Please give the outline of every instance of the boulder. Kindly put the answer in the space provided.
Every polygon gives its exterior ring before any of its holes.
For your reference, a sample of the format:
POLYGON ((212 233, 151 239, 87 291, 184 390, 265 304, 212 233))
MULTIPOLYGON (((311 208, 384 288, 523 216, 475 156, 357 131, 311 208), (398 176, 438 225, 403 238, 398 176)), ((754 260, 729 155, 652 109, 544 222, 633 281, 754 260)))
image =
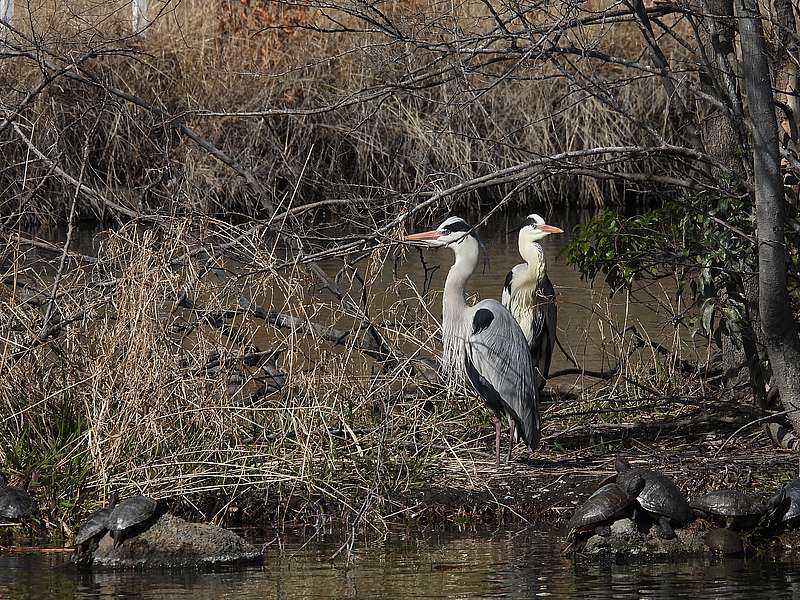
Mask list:
POLYGON ((709 552, 704 544, 703 533, 692 529, 677 529, 675 539, 663 539, 655 527, 644 533, 638 530, 635 523, 629 519, 621 519, 611 525, 611 535, 604 537, 596 535, 588 539, 583 552, 595 555, 609 555, 623 557, 676 557, 703 554, 709 552))
POLYGON ((261 562, 262 555, 259 549, 232 532, 210 524, 190 523, 168 513, 163 515, 147 529, 125 540, 115 548, 113 539, 107 534, 101 539, 93 556, 92 565, 97 567, 120 568, 214 567, 224 565, 261 562))

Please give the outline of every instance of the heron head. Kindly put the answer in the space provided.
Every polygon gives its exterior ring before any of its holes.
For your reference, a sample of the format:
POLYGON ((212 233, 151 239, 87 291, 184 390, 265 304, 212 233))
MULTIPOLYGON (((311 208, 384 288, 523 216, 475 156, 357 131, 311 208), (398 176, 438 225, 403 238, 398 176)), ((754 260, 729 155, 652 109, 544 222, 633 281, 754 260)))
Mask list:
POLYGON ((562 229, 545 223, 544 219, 537 214, 530 214, 525 220, 520 230, 519 236, 521 242, 529 243, 538 241, 550 234, 556 234, 563 233, 562 229))
POLYGON ((437 229, 405 236, 404 240, 431 247, 442 247, 460 242, 466 237, 470 235, 471 227, 460 217, 453 216, 446 219, 437 229))

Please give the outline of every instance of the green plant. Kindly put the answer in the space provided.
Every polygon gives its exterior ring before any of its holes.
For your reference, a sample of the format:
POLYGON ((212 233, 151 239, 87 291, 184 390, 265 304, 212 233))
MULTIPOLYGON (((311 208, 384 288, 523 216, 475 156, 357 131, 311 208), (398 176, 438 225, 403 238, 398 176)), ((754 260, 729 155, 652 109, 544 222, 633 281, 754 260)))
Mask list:
POLYGON ((684 196, 646 214, 627 218, 608 211, 578 228, 567 250, 568 262, 580 270, 584 279, 595 280, 601 273, 613 294, 622 289, 631 289, 636 282, 648 282, 668 277, 674 279, 687 308, 678 318, 694 332, 709 336, 720 344, 722 336, 736 337, 746 316, 743 279, 755 272, 754 232, 749 199, 700 194, 684 196))

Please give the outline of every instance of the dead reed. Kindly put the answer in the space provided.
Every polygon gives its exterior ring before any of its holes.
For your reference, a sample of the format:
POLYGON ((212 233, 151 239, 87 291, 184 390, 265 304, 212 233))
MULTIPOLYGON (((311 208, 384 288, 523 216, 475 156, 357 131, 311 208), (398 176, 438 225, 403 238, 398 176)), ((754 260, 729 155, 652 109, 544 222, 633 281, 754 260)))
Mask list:
MULTIPOLYGON (((355 528, 381 533, 390 523, 413 518, 433 486, 490 492, 490 416, 469 390, 450 391, 436 376, 438 294, 423 293, 417 281, 393 270, 396 249, 376 248, 325 281, 308 269, 284 265, 284 249, 270 238, 249 228, 211 219, 175 217, 144 225, 136 222, 95 234, 96 251, 86 254, 22 234, 9 236, 0 253, 3 283, 0 289, 0 462, 11 479, 23 483, 35 472, 48 521, 68 527, 112 490, 181 498, 181 505, 207 518, 230 523, 319 524, 338 517, 355 528)), ((611 368, 598 387, 579 374, 559 377, 556 395, 545 404, 545 457, 573 444, 584 446, 597 432, 635 420, 680 417, 708 395, 696 372, 677 375, 681 356, 665 351, 619 321, 603 318, 603 351, 611 368)))
MULTIPOLYGON (((438 296, 394 270, 401 215, 419 196, 537 157, 577 149, 617 145, 634 136, 636 119, 655 123, 666 138, 682 135, 661 115, 660 89, 619 65, 606 69, 617 107, 576 86, 581 78, 534 57, 512 74, 501 61, 469 69, 442 49, 463 39, 473 41, 494 27, 483 3, 395 3, 386 18, 403 26, 392 34, 349 26, 362 22, 345 2, 333 15, 314 3, 240 2, 204 3, 167 3, 145 36, 133 39, 126 31, 126 2, 41 3, 7 40, 9 56, 0 55, 0 152, 9 159, 1 170, 3 235, 0 256, 0 463, 16 483, 38 476, 46 519, 67 529, 112 489, 180 498, 182 508, 225 523, 323 524, 333 515, 360 529, 382 532, 392 522, 414 518, 433 485, 493 493, 487 468, 489 416, 469 391, 449 391, 436 375, 438 296), (91 250, 78 245, 77 222, 88 215, 122 223, 95 233, 91 250), (67 222, 66 243, 34 237, 24 225, 67 222), (330 246, 349 243, 366 230, 373 238, 343 260, 330 246), (322 209, 337 216, 307 225, 322 209), (336 33, 318 29, 337 22, 348 25, 336 33), (307 263, 308 255, 336 260, 307 263)), ((571 385, 545 405, 545 455, 644 418, 679 418, 691 413, 691 399, 716 394, 702 387, 696 371, 682 372, 681 339, 664 349, 616 318, 604 317, 601 334, 607 370, 595 388, 576 366, 571 385)), ((498 183, 493 192, 519 202, 603 203, 618 190, 609 181, 564 175, 557 166, 520 182, 498 183)), ((628 23, 571 34, 579 47, 636 53, 628 23)), ((540 19, 569 19, 593 10, 559 3, 540 19)), ((457 199, 465 209, 488 192, 475 189, 457 199)), ((425 209, 441 210, 450 199, 425 209)))
MULTIPOLYGON (((127 32, 128 2, 45 2, 21 11, 18 32, 7 37, 12 53, 0 59, 0 96, 16 124, 0 131, 0 149, 9 162, 0 173, 0 186, 4 190, 0 213, 7 223, 65 222, 72 183, 52 165, 76 175, 86 139, 90 145, 85 184, 98 193, 80 195, 78 215, 127 218, 131 213, 259 214, 267 202, 282 209, 323 200, 334 210, 346 201, 362 202, 374 213, 392 209, 398 197, 442 188, 541 156, 587 148, 616 146, 638 138, 637 121, 650 123, 667 139, 682 135, 662 116, 662 89, 640 73, 586 57, 567 71, 535 56, 474 64, 462 55, 445 52, 460 31, 465 47, 473 47, 496 25, 483 3, 395 3, 386 18, 404 28, 396 37, 368 29, 347 2, 338 10, 311 2, 290 3, 262 1, 208 3, 191 0, 160 5, 146 34, 135 39, 127 32), (246 179, 175 128, 184 123, 258 179, 257 193, 246 179), (610 101, 581 88, 581 70, 605 72, 610 101), (37 57, 44 55, 51 61, 44 81, 37 57), (121 213, 99 197, 126 208, 121 213)), ((557 166, 548 176, 518 189, 512 183, 462 196, 458 202, 470 203, 513 192, 511 202, 601 205, 618 197, 620 188, 610 180, 563 174, 557 166)), ((640 50, 636 28, 625 22, 570 32, 574 46, 634 58, 640 50)), ((595 14, 600 6, 564 4, 527 10, 543 26, 595 14)), ((681 46, 664 41, 664 46, 681 65, 681 46)))

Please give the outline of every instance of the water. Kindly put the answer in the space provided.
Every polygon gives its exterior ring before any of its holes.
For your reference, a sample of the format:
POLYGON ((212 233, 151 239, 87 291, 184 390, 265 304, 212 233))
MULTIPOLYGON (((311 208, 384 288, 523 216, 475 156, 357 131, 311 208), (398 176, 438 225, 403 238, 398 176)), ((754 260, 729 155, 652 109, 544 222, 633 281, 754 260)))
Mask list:
MULTIPOLYGON (((668 279, 637 288, 629 299, 623 291, 611 297, 601 275, 594 283, 583 280, 578 272, 568 264, 564 254, 576 225, 589 219, 589 214, 571 215, 566 212, 545 215, 547 222, 562 228, 565 233, 549 235, 541 241, 546 257, 548 274, 556 290, 558 311, 558 339, 573 359, 585 369, 603 370, 617 364, 621 353, 619 332, 631 325, 668 347, 680 344, 684 359, 701 363, 707 359, 707 350, 698 337, 696 346, 686 330, 676 331, 673 319, 685 309, 675 294, 676 283, 668 279)), ((498 217, 477 231, 483 243, 484 259, 467 284, 467 292, 473 294, 476 300, 491 298, 500 299, 506 275, 513 266, 522 262, 518 249, 517 234, 517 218, 498 217)), ((385 266, 383 283, 389 286, 392 277, 408 277, 421 291, 424 287, 425 269, 417 250, 410 250, 396 271, 385 266)), ((450 249, 422 250, 423 258, 428 269, 439 266, 431 278, 429 290, 439 292, 443 289, 445 277, 454 259, 450 249)), ((551 372, 575 366, 557 348, 553 356, 551 372)), ((440 223, 429 223, 414 229, 419 231, 436 227, 440 223)), ((441 308, 438 302, 432 306, 433 315, 440 317, 441 308)), ((558 381, 563 384, 576 380, 573 375, 558 381)), ((335 272, 339 267, 332 264, 329 271, 335 272)))
POLYGON ((794 564, 742 559, 704 560, 649 564, 574 562, 560 555, 561 536, 548 532, 521 530, 469 534, 417 535, 393 536, 382 544, 371 544, 357 550, 349 567, 343 560, 329 561, 340 544, 316 541, 305 544, 299 541, 268 548, 265 566, 211 573, 191 571, 73 573, 52 569, 65 559, 65 555, 0 555, 0 597, 18 600, 39 599, 127 599, 236 598, 240 600, 271 598, 291 600, 308 599, 439 598, 454 599, 503 598, 585 598, 589 599, 768 598, 772 600, 800 598, 800 568, 794 564))
MULTIPOLYGON (((583 280, 575 269, 567 264, 564 252, 575 226, 591 218, 587 211, 576 214, 563 210, 543 215, 547 222, 562 228, 565 233, 547 236, 541 242, 546 254, 548 274, 556 289, 558 309, 558 339, 574 361, 585 369, 602 370, 617 364, 621 353, 618 332, 628 325, 634 325, 653 339, 669 347, 680 341, 686 360, 705 362, 708 348, 697 348, 684 330, 679 337, 672 323, 675 316, 682 313, 683 308, 675 296, 676 285, 668 279, 649 286, 646 292, 640 290, 629 299, 623 292, 611 298, 601 276, 594 284, 583 280)), ((495 217, 477 231, 483 243, 483 260, 466 287, 475 300, 494 298, 499 300, 506 275, 511 268, 522 261, 518 251, 516 230, 525 214, 495 217)), ((388 307, 399 299, 393 286, 397 279, 409 278, 419 290, 425 289, 426 269, 436 268, 428 284, 428 292, 441 292, 447 272, 454 258, 450 249, 423 250, 424 266, 417 250, 411 248, 400 261, 387 260, 377 281, 370 288, 370 304, 374 314, 383 306, 389 319, 395 311, 388 307)), ((97 253, 99 227, 83 224, 77 231, 72 249, 90 255, 97 253)), ((551 373, 575 366, 559 349, 553 355, 551 373)), ((339 313, 330 314, 324 310, 319 314, 345 329, 353 325, 352 319, 339 313)), ((341 236, 341 225, 332 220, 327 229, 314 230, 315 235, 341 236)), ((280 310, 285 300, 280 290, 273 290, 265 302, 280 310)), ((322 262, 329 275, 334 275, 343 267, 340 260, 322 262)), ((307 301, 334 299, 326 292, 310 292, 307 301)), ((43 237, 59 243, 63 242, 64 231, 55 231, 43 237)), ((360 299, 362 291, 358 282, 351 282, 350 291, 353 298, 360 299)), ((252 265, 226 265, 237 274, 247 271, 252 265)), ((440 319, 442 306, 438 300, 431 305, 431 312, 440 319)), ((438 221, 419 225, 415 230, 432 229, 439 225, 438 221)), ((413 304, 417 301, 409 290, 400 290, 401 294, 413 304)), ((45 253, 42 257, 57 265, 58 256, 45 253)), ((575 381, 575 375, 559 381, 564 385, 575 381)), ((338 284, 347 290, 347 280, 340 280, 338 284)), ((271 340, 256 338, 267 347, 271 340)))

